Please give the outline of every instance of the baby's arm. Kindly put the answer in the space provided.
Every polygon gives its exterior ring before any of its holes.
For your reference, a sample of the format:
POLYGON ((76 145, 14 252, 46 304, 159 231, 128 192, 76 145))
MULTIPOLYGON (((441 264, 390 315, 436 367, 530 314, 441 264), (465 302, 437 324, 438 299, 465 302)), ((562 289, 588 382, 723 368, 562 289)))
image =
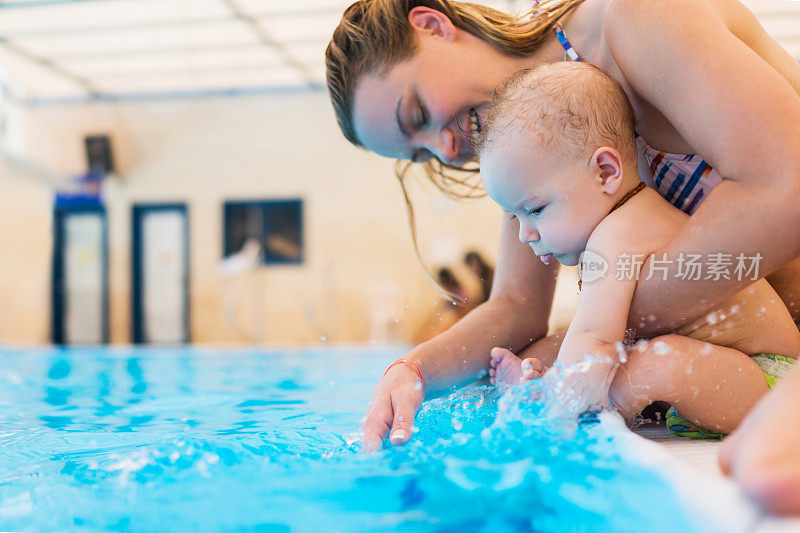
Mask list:
POLYGON ((577 310, 559 351, 557 361, 562 369, 568 370, 565 377, 567 387, 577 392, 574 408, 579 412, 592 407, 605 407, 608 402, 608 391, 618 364, 615 344, 624 338, 628 314, 638 275, 635 269, 618 278, 617 271, 623 272, 627 263, 621 263, 634 254, 645 253, 634 241, 630 231, 626 228, 623 213, 616 213, 602 221, 592 234, 587 245, 587 252, 599 261, 605 261, 607 268, 603 276, 593 280, 592 271, 586 270, 582 273, 582 287, 577 310))

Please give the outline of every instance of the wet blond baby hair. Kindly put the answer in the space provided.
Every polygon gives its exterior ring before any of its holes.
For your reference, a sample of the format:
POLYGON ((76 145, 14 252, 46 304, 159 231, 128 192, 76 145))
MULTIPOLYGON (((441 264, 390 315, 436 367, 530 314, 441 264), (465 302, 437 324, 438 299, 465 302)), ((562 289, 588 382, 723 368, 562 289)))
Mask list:
POLYGON ((473 149, 478 157, 497 146, 503 146, 505 135, 526 135, 542 148, 555 151, 567 158, 589 158, 598 147, 609 146, 619 151, 624 160, 636 162, 635 117, 631 104, 619 83, 592 65, 580 62, 557 62, 519 71, 510 77, 496 93, 492 104, 485 113, 484 124, 473 149))

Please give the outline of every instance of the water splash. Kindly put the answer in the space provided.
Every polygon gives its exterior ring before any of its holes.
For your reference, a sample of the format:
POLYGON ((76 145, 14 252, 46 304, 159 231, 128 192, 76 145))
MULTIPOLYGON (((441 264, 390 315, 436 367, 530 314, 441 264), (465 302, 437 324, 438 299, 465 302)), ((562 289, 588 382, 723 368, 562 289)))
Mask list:
POLYGON ((339 354, 330 351, 296 354, 252 352, 208 354, 183 350, 173 353, 135 352, 135 373, 122 354, 76 353, 68 375, 48 376, 52 359, 32 353, 5 355, 5 368, 27 379, 0 389, 0 415, 8 421, 0 440, 0 527, 15 530, 314 530, 365 531, 391 529, 421 531, 468 530, 562 531, 579 527, 586 531, 697 530, 680 511, 670 487, 653 472, 626 460, 613 432, 591 418, 582 424, 549 408, 557 402, 570 403, 569 391, 558 391, 545 379, 510 388, 473 387, 426 403, 419 413, 412 439, 407 446, 389 447, 373 455, 360 454, 358 422, 375 380, 374 371, 396 356, 395 351, 339 354), (61 405, 46 402, 48 386, 70 391, 61 405), (55 425, 43 422, 45 416, 63 416, 70 421, 55 425), (133 394, 142 401, 128 403, 133 394), (380 358, 372 367, 363 363, 380 358), (338 386, 326 386, 334 378, 338 386))

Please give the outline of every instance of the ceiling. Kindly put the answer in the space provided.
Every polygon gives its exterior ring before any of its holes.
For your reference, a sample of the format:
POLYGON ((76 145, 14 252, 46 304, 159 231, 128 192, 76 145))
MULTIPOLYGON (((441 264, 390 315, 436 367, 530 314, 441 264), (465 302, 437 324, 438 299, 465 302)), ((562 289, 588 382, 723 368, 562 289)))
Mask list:
MULTIPOLYGON (((12 99, 32 105, 71 103, 92 100, 127 100, 267 93, 300 90, 322 90, 324 84, 324 49, 349 0, 0 0, 0 62, 8 73, 8 94, 12 99)), ((800 0, 745 0, 767 29, 796 58, 800 58, 800 0)), ((530 4, 516 0, 479 0, 484 4, 509 12, 518 12, 530 4)), ((0 84, 5 74, 0 71, 0 84)))

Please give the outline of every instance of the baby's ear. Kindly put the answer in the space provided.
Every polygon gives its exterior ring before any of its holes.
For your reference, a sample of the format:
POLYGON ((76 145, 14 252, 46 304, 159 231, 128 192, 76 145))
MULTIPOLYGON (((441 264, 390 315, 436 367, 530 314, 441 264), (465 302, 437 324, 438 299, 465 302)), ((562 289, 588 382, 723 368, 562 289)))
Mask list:
POLYGON ((610 195, 615 194, 621 185, 623 178, 623 168, 622 159, 619 153, 614 148, 608 147, 600 147, 592 155, 590 161, 590 166, 595 177, 595 181, 599 183, 603 192, 610 195))

